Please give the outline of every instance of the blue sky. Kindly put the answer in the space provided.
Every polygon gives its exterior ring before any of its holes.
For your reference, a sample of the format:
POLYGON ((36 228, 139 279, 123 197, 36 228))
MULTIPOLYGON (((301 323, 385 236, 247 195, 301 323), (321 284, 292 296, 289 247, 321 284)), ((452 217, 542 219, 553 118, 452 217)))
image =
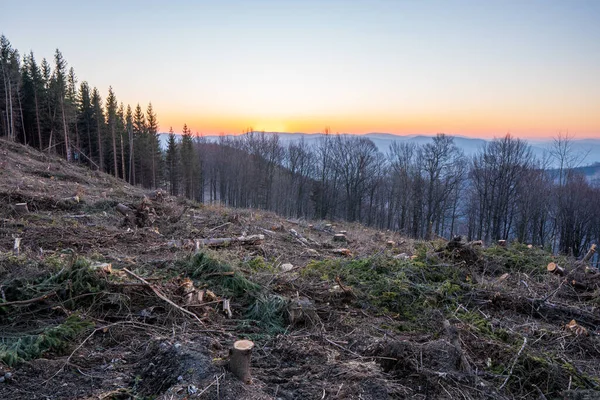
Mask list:
POLYGON ((57 46, 78 75, 105 93, 111 84, 119 100, 131 104, 153 102, 163 131, 172 125, 177 132, 186 122, 196 131, 206 133, 239 132, 248 127, 267 130, 316 132, 329 125, 333 131, 361 133, 379 131, 403 134, 440 132, 486 137, 510 132, 523 137, 550 136, 565 130, 579 137, 600 136, 600 23, 600 1, 250 1, 120 1, 92 2, 52 1, 4 2, 0 16, 0 31, 21 51, 33 50, 37 58, 51 57, 57 46))

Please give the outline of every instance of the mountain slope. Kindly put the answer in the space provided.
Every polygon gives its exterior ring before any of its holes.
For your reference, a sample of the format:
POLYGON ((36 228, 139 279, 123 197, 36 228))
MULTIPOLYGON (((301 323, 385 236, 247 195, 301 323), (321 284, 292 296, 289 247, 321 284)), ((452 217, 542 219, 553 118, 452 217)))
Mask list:
POLYGON ((521 398, 593 396, 600 385, 598 315, 593 271, 579 275, 575 261, 515 243, 505 247, 442 241, 418 242, 391 232, 381 232, 355 224, 321 221, 289 220, 267 212, 199 204, 132 187, 112 177, 83 168, 0 139, 0 289, 0 377, 0 399, 96 399, 147 398, 272 399, 521 398), (251 364, 252 384, 243 384, 225 366, 229 348, 237 338, 255 341, 251 364), (569 271, 569 281, 548 273, 545 266, 552 260, 569 271), (214 248, 214 239, 248 237, 214 248), (118 203, 130 208, 127 219, 115 209, 118 203), (30 212, 20 213, 13 205, 26 201, 30 212), (21 239, 18 256, 13 251, 15 238, 21 239))

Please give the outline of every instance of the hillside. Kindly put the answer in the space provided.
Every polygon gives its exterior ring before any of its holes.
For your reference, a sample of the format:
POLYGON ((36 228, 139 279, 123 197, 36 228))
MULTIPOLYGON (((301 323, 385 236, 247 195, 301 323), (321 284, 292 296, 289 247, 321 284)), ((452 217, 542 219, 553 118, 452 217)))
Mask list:
MULTIPOLYGON (((369 134, 359 135, 370 139, 377 146, 378 150, 384 154, 388 152, 391 144, 395 142, 400 143, 406 142, 421 145, 431 142, 434 135, 398 135, 386 133, 367 133, 369 134)), ((573 139, 572 147, 572 151, 581 156, 581 164, 592 164, 600 162, 600 139, 573 139)), ((484 144, 489 143, 489 140, 468 137, 457 135, 452 135, 457 146, 468 156, 472 156, 479 152, 484 144)), ((275 132, 267 132, 267 135, 278 134, 281 143, 286 144, 303 140, 308 144, 316 144, 324 135, 321 133, 297 133, 275 132)), ((530 139, 526 141, 531 145, 531 149, 534 156, 541 160, 548 157, 548 153, 553 147, 553 139, 530 139)), ((167 147, 168 133, 159 133, 159 138, 162 149, 167 147)), ((205 135, 204 138, 209 141, 217 142, 221 136, 215 135, 205 135)), ((498 137, 503 136, 500 133, 498 137)))
POLYGON ((136 188, 108 175, 76 165, 0 139, 0 399, 291 399, 566 398, 571 399, 598 398, 600 383, 600 316, 598 298, 599 273, 584 262, 554 256, 534 247, 512 242, 505 246, 455 241, 414 241, 394 233, 336 221, 288 220, 269 212, 205 205, 136 188), (226 367, 233 342, 242 339, 252 340, 251 383, 242 383, 226 367), (566 269, 562 276, 547 272, 550 261, 566 269))

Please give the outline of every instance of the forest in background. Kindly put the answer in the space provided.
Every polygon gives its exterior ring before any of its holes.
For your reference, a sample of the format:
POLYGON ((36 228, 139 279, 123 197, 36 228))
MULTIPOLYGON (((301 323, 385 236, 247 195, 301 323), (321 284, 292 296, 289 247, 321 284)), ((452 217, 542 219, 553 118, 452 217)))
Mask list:
POLYGON ((215 202, 229 206, 271 210, 286 216, 306 218, 355 221, 379 228, 393 230, 415 238, 451 237, 457 235, 486 241, 515 240, 577 257, 600 238, 600 219, 594 208, 600 189, 573 170, 580 164, 580 155, 573 153, 569 136, 558 135, 547 159, 536 159, 526 141, 507 135, 487 143, 475 156, 466 157, 450 135, 439 134, 428 144, 394 143, 386 153, 381 153, 370 139, 364 137, 335 135, 329 132, 316 144, 309 145, 302 141, 283 145, 276 136, 250 130, 238 137, 224 137, 212 143, 184 126, 182 137, 171 132, 166 150, 161 149, 158 137, 158 118, 150 103, 144 111, 138 103, 134 108, 119 102, 111 87, 104 101, 98 89, 78 79, 58 49, 52 62, 44 59, 38 64, 32 52, 22 56, 3 35, 0 40, 0 98, 1 136, 59 155, 71 162, 82 163, 146 188, 163 188, 173 195, 180 195, 202 202, 215 202), (559 168, 550 174, 547 167, 550 157, 559 168))

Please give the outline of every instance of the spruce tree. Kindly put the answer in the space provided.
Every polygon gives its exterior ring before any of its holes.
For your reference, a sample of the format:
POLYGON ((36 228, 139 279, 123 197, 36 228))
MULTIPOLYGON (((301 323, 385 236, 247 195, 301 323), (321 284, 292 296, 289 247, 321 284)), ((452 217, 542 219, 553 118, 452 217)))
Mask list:
POLYGON ((43 147, 41 116, 42 114, 40 110, 41 102, 41 97, 44 91, 43 82, 41 71, 34 58, 33 52, 30 52, 29 57, 29 64, 28 62, 29 71, 28 75, 31 80, 34 108, 35 122, 35 126, 38 139, 38 147, 41 151, 43 147))
POLYGON ((125 127, 127 132, 129 149, 128 168, 128 183, 135 185, 134 147, 133 132, 133 114, 130 105, 128 105, 125 117, 125 127))
POLYGON ((54 59, 55 63, 55 67, 51 85, 53 97, 55 104, 55 108, 58 108, 61 118, 61 124, 63 136, 63 146, 65 153, 65 157, 67 161, 71 161, 71 148, 69 138, 69 132, 66 111, 65 100, 67 89, 67 63, 64 59, 61 52, 56 48, 54 59))
POLYGON ((160 158, 161 152, 158 134, 158 122, 151 103, 149 103, 146 113, 147 128, 149 150, 149 154, 151 158, 152 178, 152 187, 157 188, 157 176, 160 169, 160 158))
POLYGON ((148 163, 146 125, 145 115, 144 114, 139 103, 138 102, 133 115, 133 123, 132 127, 134 140, 134 166, 136 178, 136 183, 140 183, 144 186, 148 186, 146 177, 148 173, 148 169, 147 167, 148 163))
POLYGON ((98 90, 96 87, 93 88, 91 101, 93 116, 93 123, 96 135, 97 141, 97 152, 96 154, 100 170, 104 171, 104 135, 105 118, 104 117, 102 102, 102 99, 98 90))
POLYGON ((118 166, 117 157, 118 157, 116 141, 117 117, 117 100, 111 85, 110 85, 108 96, 106 102, 106 112, 107 126, 111 136, 112 144, 113 173, 115 177, 118 177, 118 166))
POLYGON ((83 158, 85 158, 88 162, 92 162, 92 155, 96 152, 92 150, 96 147, 92 138, 92 133, 94 129, 93 122, 94 111, 92 106, 92 102, 89 85, 84 80, 80 85, 77 97, 77 107, 78 111, 77 122, 77 128, 80 133, 81 131, 81 145, 80 150, 83 158))
POLYGON ((170 194, 174 196, 178 196, 179 188, 180 164, 179 149, 178 142, 171 126, 169 133, 169 135, 166 152, 166 159, 167 179, 169 186, 170 194))

